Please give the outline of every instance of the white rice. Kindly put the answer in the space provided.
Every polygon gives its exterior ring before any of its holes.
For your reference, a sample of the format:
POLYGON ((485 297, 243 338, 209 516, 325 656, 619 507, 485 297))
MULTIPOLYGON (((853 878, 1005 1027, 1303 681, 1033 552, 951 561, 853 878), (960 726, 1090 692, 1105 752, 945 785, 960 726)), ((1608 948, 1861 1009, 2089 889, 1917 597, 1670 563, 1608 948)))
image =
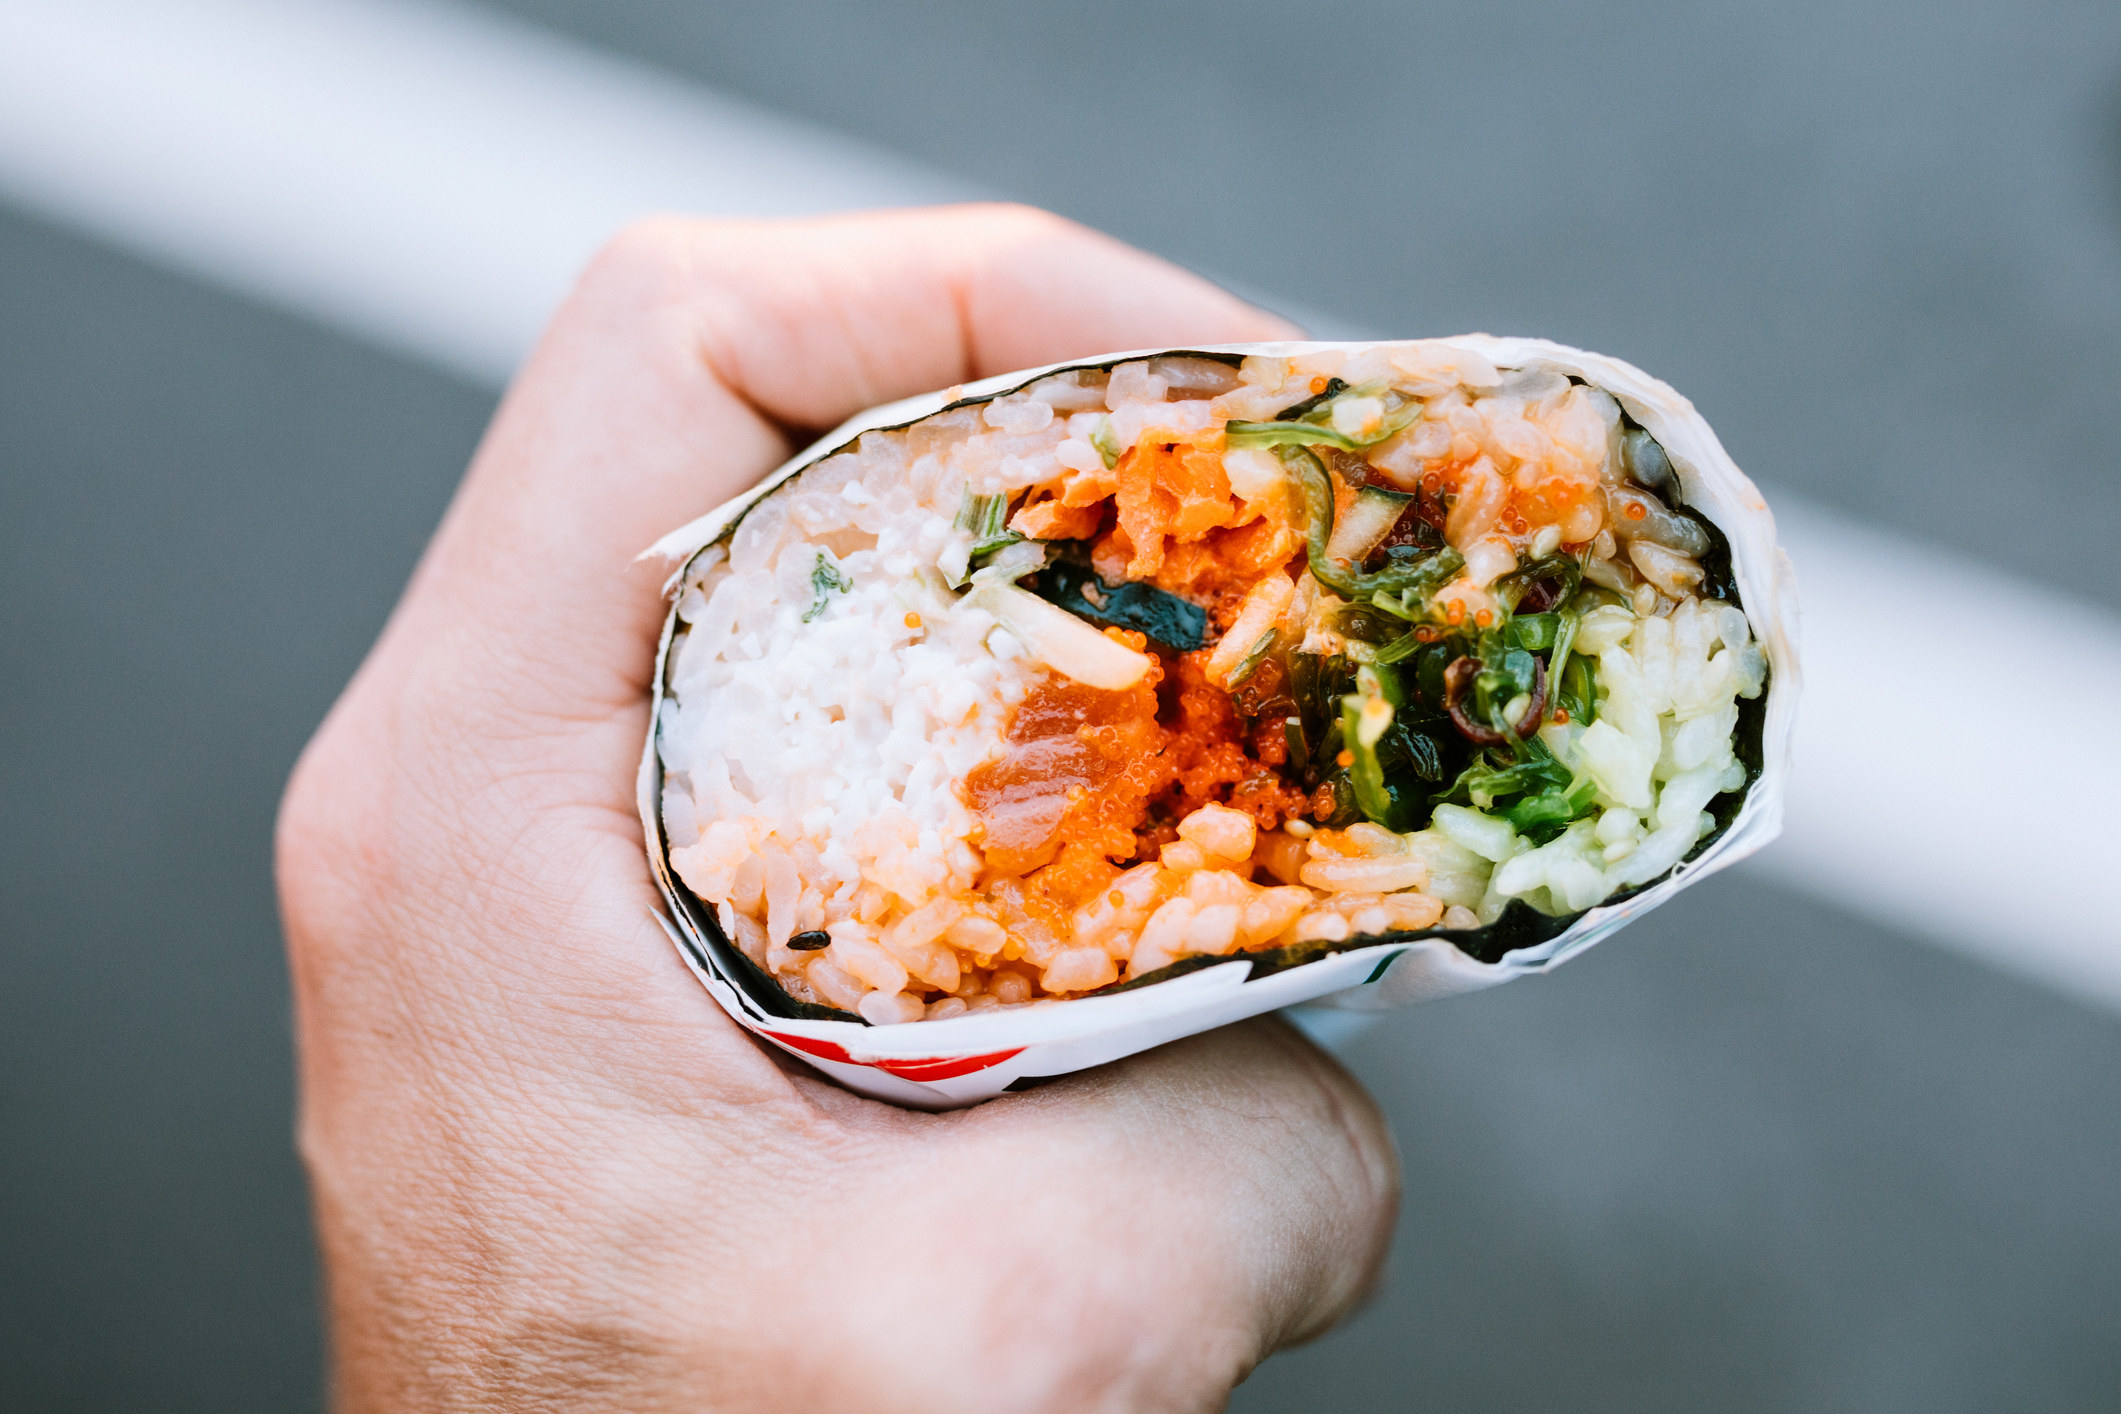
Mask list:
POLYGON ((1031 670, 986 612, 954 603, 936 567, 963 556, 964 537, 951 526, 965 478, 953 459, 933 453, 908 460, 895 439, 871 436, 860 450, 833 458, 755 508, 738 527, 726 559, 689 583, 679 610, 686 632, 674 651, 660 741, 667 774, 665 813, 678 869, 705 898, 720 892, 702 830, 719 830, 715 859, 742 854, 794 857, 807 884, 796 907, 771 914, 766 935, 778 945, 794 932, 823 926, 825 903, 851 895, 866 873, 914 903, 971 887, 981 862, 965 842, 974 822, 955 785, 995 750, 1010 707, 1022 698, 1031 670), (850 586, 843 591, 814 581, 821 566, 850 586))

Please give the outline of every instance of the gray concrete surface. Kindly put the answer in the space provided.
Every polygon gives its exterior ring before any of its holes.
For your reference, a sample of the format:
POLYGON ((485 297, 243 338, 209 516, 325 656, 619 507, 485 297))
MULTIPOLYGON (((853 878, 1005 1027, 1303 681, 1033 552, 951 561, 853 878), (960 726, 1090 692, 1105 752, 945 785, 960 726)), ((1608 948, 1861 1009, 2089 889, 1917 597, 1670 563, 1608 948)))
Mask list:
POLYGON ((306 1211, 292 1145, 289 1021, 268 860, 277 794, 298 750, 373 637, 456 479, 491 398, 0 212, 0 1304, 0 1307, 0 1408, 12 1411, 285 1411, 317 1406, 318 1345, 306 1211))
MULTIPOLYGON (((1380 328, 1538 330, 1636 358, 1691 392, 1754 471, 2117 607, 2106 549, 2121 503, 2103 428, 2121 355, 2121 17, 2101 6, 1666 8, 1217 7, 698 6, 631 0, 591 8, 518 0, 508 7, 903 148, 1244 280, 1380 328)), ((266 848, 280 779, 383 617, 473 443, 491 396, 0 212, 0 1092, 0 1409, 265 1411, 317 1407, 313 1272, 290 1136, 287 1026, 266 848)), ((1347 1328, 1266 1366, 1236 1397, 1237 1410, 2095 1410, 2121 1405, 2121 1023, 1738 877, 1715 880, 1549 979, 1405 1013, 1367 1035, 1350 1059, 1395 1118, 1409 1173, 1406 1210, 1388 1285, 1347 1328)))
POLYGON ((1389 1283, 1369 1311, 1312 1347, 1270 1362, 1234 1400, 1237 1411, 1683 1411, 1920 1414, 2113 1409, 2120 1400, 2121 1114, 2110 1089, 2121 1068, 2121 1028, 1917 943, 1868 929, 1740 876, 1713 880, 1551 977, 1406 1013, 1366 1035, 1349 1060, 1394 1119, 1408 1187, 1389 1283))

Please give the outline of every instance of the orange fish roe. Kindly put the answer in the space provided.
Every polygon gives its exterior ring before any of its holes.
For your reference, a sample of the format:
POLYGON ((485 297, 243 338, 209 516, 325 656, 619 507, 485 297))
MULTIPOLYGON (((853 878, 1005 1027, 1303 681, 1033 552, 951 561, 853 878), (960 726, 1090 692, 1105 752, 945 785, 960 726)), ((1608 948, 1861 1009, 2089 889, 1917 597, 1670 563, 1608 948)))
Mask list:
POLYGON ((1261 731, 1255 740, 1247 742, 1244 721, 1228 692, 1208 681, 1205 670, 1208 651, 1202 650, 1179 659, 1177 720, 1171 730, 1169 752, 1173 759, 1174 788, 1158 801, 1159 811, 1174 821, 1213 801, 1250 813, 1261 828, 1273 828, 1285 816, 1301 812, 1305 795, 1286 786, 1274 768, 1286 760, 1286 742, 1279 731, 1261 731))
POLYGON ((980 841, 990 881, 1023 877, 1023 887, 1002 890, 1033 920, 1068 911, 1104 887, 1116 871, 1107 861, 1153 856, 1174 837, 1176 822, 1210 801, 1243 810, 1265 829, 1308 809, 1305 793, 1285 785, 1274 768, 1287 758, 1280 734, 1263 732, 1248 742, 1245 721, 1226 692, 1206 680, 1203 651, 1178 657, 1159 722, 1159 692, 1168 660, 1158 655, 1146 680, 1121 692, 1103 692, 1048 673, 1017 708, 1005 736, 1006 753, 976 768, 965 780, 965 794, 981 823, 980 841))
POLYGON ((1497 527, 1521 537, 1550 524, 1562 527, 1565 541, 1589 541, 1603 524, 1604 508, 1600 482, 1594 472, 1530 463, 1502 477, 1476 449, 1466 457, 1453 456, 1427 463, 1417 483, 1423 491, 1455 506, 1458 499, 1472 497, 1472 514, 1460 516, 1452 527, 1453 543, 1469 542, 1497 527))
POLYGON ((1062 843, 1057 859, 1022 879, 1007 878, 994 881, 987 890, 1001 921, 1013 937, 1039 953, 1060 945, 1069 935, 1073 910, 1108 887, 1121 871, 1107 859, 1097 846, 1079 841, 1062 843))
MULTIPOLYGON (((1147 810, 1148 798, 1170 780, 1170 768, 1163 756, 1166 735, 1157 721, 1160 662, 1152 656, 1150 672, 1135 686, 1115 692, 1098 690, 1049 671, 1015 709, 1004 739, 1005 754, 974 769, 965 779, 965 797, 981 823, 980 843, 989 876, 1020 876, 1047 864, 1070 841, 1089 845, 1101 856, 1127 858, 1134 852, 1134 829, 1147 810)), ((1125 634, 1130 646, 1138 648, 1147 642, 1140 634, 1125 634)))

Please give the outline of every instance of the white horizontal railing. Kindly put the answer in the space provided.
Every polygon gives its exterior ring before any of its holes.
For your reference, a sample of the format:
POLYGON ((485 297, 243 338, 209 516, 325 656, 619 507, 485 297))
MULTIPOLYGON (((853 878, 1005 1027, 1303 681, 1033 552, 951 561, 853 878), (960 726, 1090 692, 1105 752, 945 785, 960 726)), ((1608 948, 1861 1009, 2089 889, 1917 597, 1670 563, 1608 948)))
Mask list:
MULTIPOLYGON (((0 193, 135 250, 494 385, 505 379, 584 259, 616 226, 647 211, 779 215, 979 196, 970 184, 486 13, 375 0, 0 0, 0 193)), ((2121 1010, 2121 919, 2105 888, 2120 850, 2109 842, 2105 803, 2121 799, 2121 750, 2099 724, 2121 693, 2121 622, 2044 589, 1777 495, 1805 600, 1807 688, 1787 837, 1751 867, 1848 909, 2121 1010)))
POLYGON ((208 278, 230 284, 493 384, 506 378, 590 252, 627 219, 655 211, 781 215, 964 198, 971 189, 881 152, 474 11, 380 0, 0 0, 0 190, 22 202, 208 278))

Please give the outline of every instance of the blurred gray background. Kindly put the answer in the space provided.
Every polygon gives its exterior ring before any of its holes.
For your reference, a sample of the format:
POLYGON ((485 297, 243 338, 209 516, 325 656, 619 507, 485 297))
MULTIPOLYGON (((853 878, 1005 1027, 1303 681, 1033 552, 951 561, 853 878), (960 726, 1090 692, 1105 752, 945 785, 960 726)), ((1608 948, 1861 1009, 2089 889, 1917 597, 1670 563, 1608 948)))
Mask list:
MULTIPOLYGON (((2112 548, 2121 508, 2110 430, 2121 380, 2121 9, 2090 3, 1679 5, 991 5, 513 0, 514 15, 1059 210, 1326 319, 1377 330, 1537 332, 1629 357, 1688 391, 1755 476, 2109 611, 2121 608, 2112 548)), ((0 1409, 262 1411, 319 1408, 315 1273, 290 1129, 289 1029, 267 846, 284 773, 384 618, 490 411, 495 390, 126 255, 25 210, 0 205, 0 1262, 0 1409)), ((1237 1410, 2030 1411, 2121 1407, 2121 1017, 1835 912, 1744 868, 1709 882, 1552 977, 1391 1017, 1348 1055, 1393 1116, 1406 1164, 1407 1202, 1387 1288, 1347 1327, 1266 1365, 1235 1397, 1237 1410)), ((2069 678, 2067 662, 2032 665, 2035 684, 1967 681, 1942 662, 1927 710, 1964 714, 1968 751, 2024 750, 2030 769, 2068 772, 2072 724, 2008 719, 2069 678)))

